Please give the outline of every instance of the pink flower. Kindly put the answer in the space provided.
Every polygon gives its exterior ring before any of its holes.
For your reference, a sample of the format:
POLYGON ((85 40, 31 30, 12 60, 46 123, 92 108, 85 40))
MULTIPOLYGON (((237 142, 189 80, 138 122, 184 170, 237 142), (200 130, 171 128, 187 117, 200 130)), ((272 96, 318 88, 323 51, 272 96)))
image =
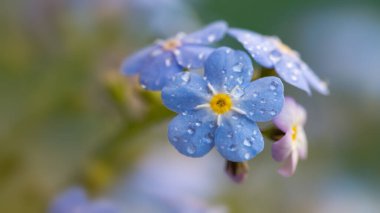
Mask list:
POLYGON ((283 109, 280 113, 273 121, 276 126, 286 134, 283 137, 272 145, 272 155, 273 159, 279 162, 284 162, 282 167, 277 172, 283 176, 288 177, 293 175, 296 169, 299 158, 306 159, 307 155, 307 141, 303 126, 305 124, 307 115, 305 110, 300 104, 296 103, 294 99, 286 96, 283 109))

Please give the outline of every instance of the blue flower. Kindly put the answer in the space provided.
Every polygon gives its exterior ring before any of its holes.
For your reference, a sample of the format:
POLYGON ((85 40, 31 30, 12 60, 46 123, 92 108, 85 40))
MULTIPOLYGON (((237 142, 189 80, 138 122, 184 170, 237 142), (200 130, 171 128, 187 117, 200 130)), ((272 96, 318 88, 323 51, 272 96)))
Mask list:
POLYGON ((171 76, 186 69, 195 69, 203 67, 203 63, 214 49, 208 46, 212 43, 221 40, 224 36, 227 30, 227 24, 221 20, 213 23, 201 30, 187 35, 181 33, 176 36, 165 41, 159 41, 155 44, 141 50, 125 60, 122 66, 122 72, 126 75, 132 75, 139 74, 141 85, 147 89, 152 90, 161 90, 171 76))
POLYGON ((228 34, 237 39, 252 56, 257 63, 266 68, 274 68, 278 74, 283 80, 292 85, 305 91, 310 95, 311 94, 310 87, 312 87, 323 95, 328 95, 329 91, 326 83, 320 80, 308 66, 307 64, 302 61, 298 53, 287 46, 288 45, 283 44, 279 38, 272 36, 265 36, 251 31, 233 28, 228 30, 228 34))
POLYGON ((220 154, 229 161, 239 162, 250 160, 263 150, 264 146, 263 138, 256 122, 262 122, 271 120, 280 112, 284 101, 283 85, 280 79, 276 77, 265 77, 252 82, 253 70, 252 62, 247 54, 241 51, 235 51, 225 46, 214 51, 205 62, 205 77, 189 72, 181 73, 174 76, 172 80, 162 91, 162 98, 165 106, 180 114, 171 121, 168 130, 168 138, 172 145, 182 154, 192 157, 200 157, 208 153, 215 145, 220 154))
POLYGON ((72 213, 76 212, 91 213, 119 213, 119 210, 115 206, 110 203, 106 201, 100 200, 92 202, 89 200, 85 192, 82 188, 77 187, 73 187, 58 196, 53 202, 49 209, 49 213, 72 213))

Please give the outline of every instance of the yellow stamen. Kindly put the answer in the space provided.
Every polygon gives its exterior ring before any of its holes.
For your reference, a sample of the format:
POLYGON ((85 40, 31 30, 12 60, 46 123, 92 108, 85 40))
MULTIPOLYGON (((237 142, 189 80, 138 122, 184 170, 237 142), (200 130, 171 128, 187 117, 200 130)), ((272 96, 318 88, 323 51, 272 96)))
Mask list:
POLYGON ((298 130, 297 126, 293 125, 292 128, 292 133, 291 137, 293 142, 296 142, 298 131, 298 130))
POLYGON ((177 49, 177 46, 178 48, 181 44, 181 41, 177 39, 173 38, 171 39, 169 39, 162 44, 162 48, 165 50, 169 51, 177 49))
POLYGON ((218 95, 214 95, 210 101, 210 106, 213 111, 217 114, 223 114, 227 112, 232 109, 233 104, 231 99, 229 95, 225 94, 216 94, 218 95))

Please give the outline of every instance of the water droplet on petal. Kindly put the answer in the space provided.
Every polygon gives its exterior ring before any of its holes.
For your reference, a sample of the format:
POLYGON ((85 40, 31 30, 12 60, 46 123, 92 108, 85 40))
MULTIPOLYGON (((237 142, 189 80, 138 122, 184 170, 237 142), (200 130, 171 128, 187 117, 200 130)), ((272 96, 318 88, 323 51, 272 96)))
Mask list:
POLYGON ((231 151, 236 151, 237 150, 237 146, 234 144, 231 145, 227 148, 231 151))
POLYGON ((282 54, 276 49, 270 52, 269 58, 273 63, 277 63, 281 58, 282 54))
POLYGON ((192 135, 193 133, 194 135, 194 129, 190 128, 187 130, 188 134, 192 135))
POLYGON ((228 139, 229 138, 232 138, 232 134, 227 134, 228 139))
POLYGON ((214 42, 216 38, 217 37, 213 34, 212 34, 208 36, 207 39, 209 42, 214 42))
POLYGON ((295 75, 292 75, 291 78, 293 81, 297 81, 298 79, 299 78, 295 75))
POLYGON ((272 110, 271 112, 270 110, 270 114, 273 116, 277 115, 276 114, 276 111, 272 110))
POLYGON ((255 92, 254 94, 253 92, 253 96, 255 99, 258 95, 259 94, 255 92))
POLYGON ((244 158, 247 160, 249 160, 251 156, 249 153, 245 153, 247 154, 244 154, 244 158))
POLYGON ((198 58, 199 60, 203 60, 205 56, 205 54, 206 53, 202 52, 198 54, 198 58))
POLYGON ((250 147, 251 146, 251 142, 248 140, 246 138, 243 142, 244 145, 248 147, 250 147))
POLYGON ((196 151, 196 147, 194 145, 190 145, 188 146, 186 152, 187 150, 188 154, 194 154, 196 151))
POLYGON ((241 72, 243 68, 244 64, 240 62, 239 63, 233 66, 232 69, 234 72, 241 72))
POLYGON ((171 66, 171 58, 166 58, 165 61, 166 68, 167 67, 171 66))
POLYGON ((199 122, 195 122, 195 126, 199 127, 200 125, 201 127, 201 123, 199 122))
POLYGON ((254 130, 253 133, 253 135, 257 135, 257 130, 254 130))
POLYGON ((185 72, 185 73, 181 75, 181 78, 184 84, 185 82, 185 84, 188 83, 190 80, 190 75, 191 77, 190 72, 185 72))
POLYGON ((244 95, 244 91, 241 87, 237 86, 231 91, 231 95, 235 98, 239 98, 243 96, 244 95))
POLYGON ((265 99, 261 99, 260 102, 261 104, 265 104, 266 102, 266 100, 265 99))

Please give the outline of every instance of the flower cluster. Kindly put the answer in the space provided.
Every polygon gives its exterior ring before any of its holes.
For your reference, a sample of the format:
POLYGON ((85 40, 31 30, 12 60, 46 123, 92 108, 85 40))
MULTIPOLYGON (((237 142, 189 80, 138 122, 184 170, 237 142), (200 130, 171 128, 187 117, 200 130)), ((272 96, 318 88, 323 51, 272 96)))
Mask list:
POLYGON ((200 157, 205 155, 214 147, 227 161, 236 163, 245 162, 253 158, 264 149, 264 135, 256 122, 274 121, 275 127, 284 132, 284 136, 272 145, 273 158, 277 161, 285 162, 279 173, 284 176, 290 176, 294 174, 298 158, 305 159, 307 150, 306 137, 303 129, 306 119, 306 111, 291 98, 284 98, 284 86, 280 78, 286 82, 311 94, 311 88, 326 96, 329 92, 326 82, 320 80, 301 58, 299 54, 281 42, 277 37, 261 35, 255 32, 234 28, 229 28, 225 21, 217 21, 196 32, 189 34, 180 33, 175 36, 164 41, 159 41, 151 46, 145 48, 126 59, 122 66, 122 72, 126 75, 138 75, 143 89, 161 91, 163 104, 169 109, 179 114, 170 123, 168 129, 168 138, 171 144, 182 154, 191 157, 200 157), (247 52, 232 49, 228 47, 215 48, 211 45, 222 40, 227 34, 242 44, 247 52), (252 59, 260 66, 275 70, 279 77, 273 76, 253 79, 254 70, 252 59), (202 74, 193 70, 203 70, 202 74))

